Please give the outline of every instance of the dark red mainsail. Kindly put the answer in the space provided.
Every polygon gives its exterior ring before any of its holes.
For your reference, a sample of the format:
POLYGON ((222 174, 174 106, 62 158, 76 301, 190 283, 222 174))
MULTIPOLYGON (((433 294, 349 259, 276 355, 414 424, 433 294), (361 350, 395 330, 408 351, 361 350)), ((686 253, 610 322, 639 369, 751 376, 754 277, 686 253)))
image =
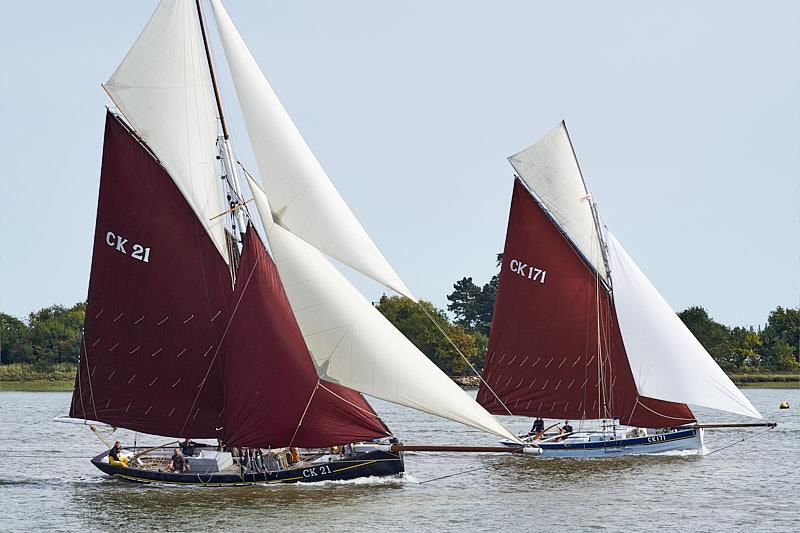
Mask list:
POLYGON ((293 445, 311 447, 348 443, 388 435, 388 430, 360 393, 319 380, 272 261, 252 227, 248 232, 234 292, 229 268, 201 223, 166 171, 121 120, 109 112, 107 116, 94 246, 82 351, 69 415, 147 433, 178 437, 219 438, 230 445, 260 447, 293 445))
POLYGON ((115 426, 165 436, 215 437, 221 434, 223 397, 221 369, 221 339, 228 315, 228 303, 232 290, 229 269, 201 223, 167 172, 114 115, 107 113, 97 217, 82 350, 69 416, 96 420, 115 426))
POLYGON ((515 415, 568 419, 593 419, 618 417, 622 423, 645 427, 671 427, 694 421, 693 415, 687 405, 650 399, 638 395, 628 360, 611 298, 592 268, 588 266, 519 180, 515 180, 514 189, 496 303, 484 369, 485 384, 481 384, 477 400, 493 414, 508 414, 506 407, 515 415))
POLYGON ((224 364, 225 386, 225 442, 230 445, 247 447, 288 446, 316 447, 353 442, 386 436, 389 432, 360 393, 319 379, 311 358, 280 281, 278 271, 255 230, 251 226, 246 234, 237 279, 230 321, 224 344, 228 357, 224 364))

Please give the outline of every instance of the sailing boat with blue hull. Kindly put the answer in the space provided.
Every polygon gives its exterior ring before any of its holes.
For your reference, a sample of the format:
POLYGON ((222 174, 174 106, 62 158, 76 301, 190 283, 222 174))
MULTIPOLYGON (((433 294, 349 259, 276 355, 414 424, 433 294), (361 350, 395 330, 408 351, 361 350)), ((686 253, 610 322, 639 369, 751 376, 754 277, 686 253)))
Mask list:
MULTIPOLYGON (((404 295, 414 298, 342 199, 299 134, 218 0, 212 1, 214 15, 260 168, 266 178, 263 185, 242 170, 235 157, 222 109, 199 0, 162 0, 129 52, 104 87, 120 112, 107 114, 92 263, 83 340, 69 418, 170 438, 168 443, 144 450, 127 448, 113 454, 103 453, 91 460, 102 471, 128 481, 209 486, 337 480, 366 476, 393 476, 404 472, 402 448, 362 393, 443 417, 513 441, 515 436, 457 386, 373 308, 322 254, 328 254, 404 295), (216 444, 185 446, 189 470, 167 472, 172 448, 183 438, 217 440, 216 444), (267 252, 243 194, 245 176, 273 255, 267 252)), ((536 450, 519 444, 512 451, 536 450)))
MULTIPOLYGON (((508 158, 516 173, 498 290, 482 382, 476 399, 492 413, 539 418, 535 430, 519 437, 538 444, 544 457, 595 457, 702 449, 705 424, 699 424, 687 403, 755 418, 762 418, 685 326, 615 238, 600 223, 596 206, 587 189, 564 121, 537 143, 508 158), (565 422, 561 429, 544 428, 544 418, 565 422), (588 430, 583 427, 593 420, 601 423, 600 429, 588 430)), ((738 427, 773 423, 733 424, 738 427)))

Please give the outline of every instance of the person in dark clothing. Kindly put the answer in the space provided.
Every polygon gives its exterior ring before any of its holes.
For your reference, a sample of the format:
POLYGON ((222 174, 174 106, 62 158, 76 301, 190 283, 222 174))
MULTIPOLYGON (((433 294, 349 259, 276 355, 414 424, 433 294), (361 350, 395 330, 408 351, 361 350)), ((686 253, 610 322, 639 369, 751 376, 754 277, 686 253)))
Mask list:
POLYGON ((562 434, 568 434, 573 432, 574 430, 569 421, 567 420, 566 419, 562 428, 562 434))
POLYGON ((536 435, 544 432, 544 422, 542 418, 538 417, 534 422, 533 426, 529 434, 532 435, 536 435))
POLYGON ((183 456, 193 456, 194 451, 197 446, 191 439, 187 437, 180 445, 183 456))
POLYGON ((113 447, 109 450, 108 455, 108 461, 110 465, 115 466, 119 466, 128 467, 128 458, 120 455, 122 449, 120 441, 116 441, 113 447))
POLYGON ((189 463, 186 459, 181 453, 180 448, 175 448, 169 464, 166 469, 174 472, 179 472, 181 473, 190 471, 189 463))

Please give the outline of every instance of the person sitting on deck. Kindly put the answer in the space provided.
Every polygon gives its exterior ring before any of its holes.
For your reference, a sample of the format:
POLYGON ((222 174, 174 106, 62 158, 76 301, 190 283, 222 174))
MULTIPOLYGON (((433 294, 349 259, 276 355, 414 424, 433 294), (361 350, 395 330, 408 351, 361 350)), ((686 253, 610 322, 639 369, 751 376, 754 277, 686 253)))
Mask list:
POLYGON ((567 436, 572 433, 573 433, 574 429, 573 428, 570 424, 568 420, 565 420, 563 425, 559 433, 560 438, 557 440, 563 440, 563 438, 567 436))
POLYGON ((186 437, 180 445, 181 451, 184 456, 193 456, 194 450, 197 446, 190 438, 186 437))
POLYGON ((108 455, 108 461, 109 465, 115 466, 128 467, 128 458, 120 455, 122 449, 120 441, 116 441, 113 447, 109 450, 108 455))
POLYGON ((180 448, 175 448, 173 454, 167 467, 167 470, 183 473, 184 472, 189 472, 190 468, 188 462, 185 457, 181 453, 180 448))
POLYGON ((544 432, 544 423, 543 418, 537 417, 529 434, 533 436, 538 435, 544 432))

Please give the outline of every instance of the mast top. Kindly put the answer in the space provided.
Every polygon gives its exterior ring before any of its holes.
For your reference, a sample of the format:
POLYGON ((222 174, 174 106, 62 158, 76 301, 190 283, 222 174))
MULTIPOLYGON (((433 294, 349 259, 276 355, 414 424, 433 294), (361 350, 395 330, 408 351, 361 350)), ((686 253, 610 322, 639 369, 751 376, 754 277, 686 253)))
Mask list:
POLYGON ((229 139, 229 135, 225 119, 219 91, 208 41, 201 7, 200 0, 195 0, 196 7, 208 66, 214 94, 224 139, 229 139))

